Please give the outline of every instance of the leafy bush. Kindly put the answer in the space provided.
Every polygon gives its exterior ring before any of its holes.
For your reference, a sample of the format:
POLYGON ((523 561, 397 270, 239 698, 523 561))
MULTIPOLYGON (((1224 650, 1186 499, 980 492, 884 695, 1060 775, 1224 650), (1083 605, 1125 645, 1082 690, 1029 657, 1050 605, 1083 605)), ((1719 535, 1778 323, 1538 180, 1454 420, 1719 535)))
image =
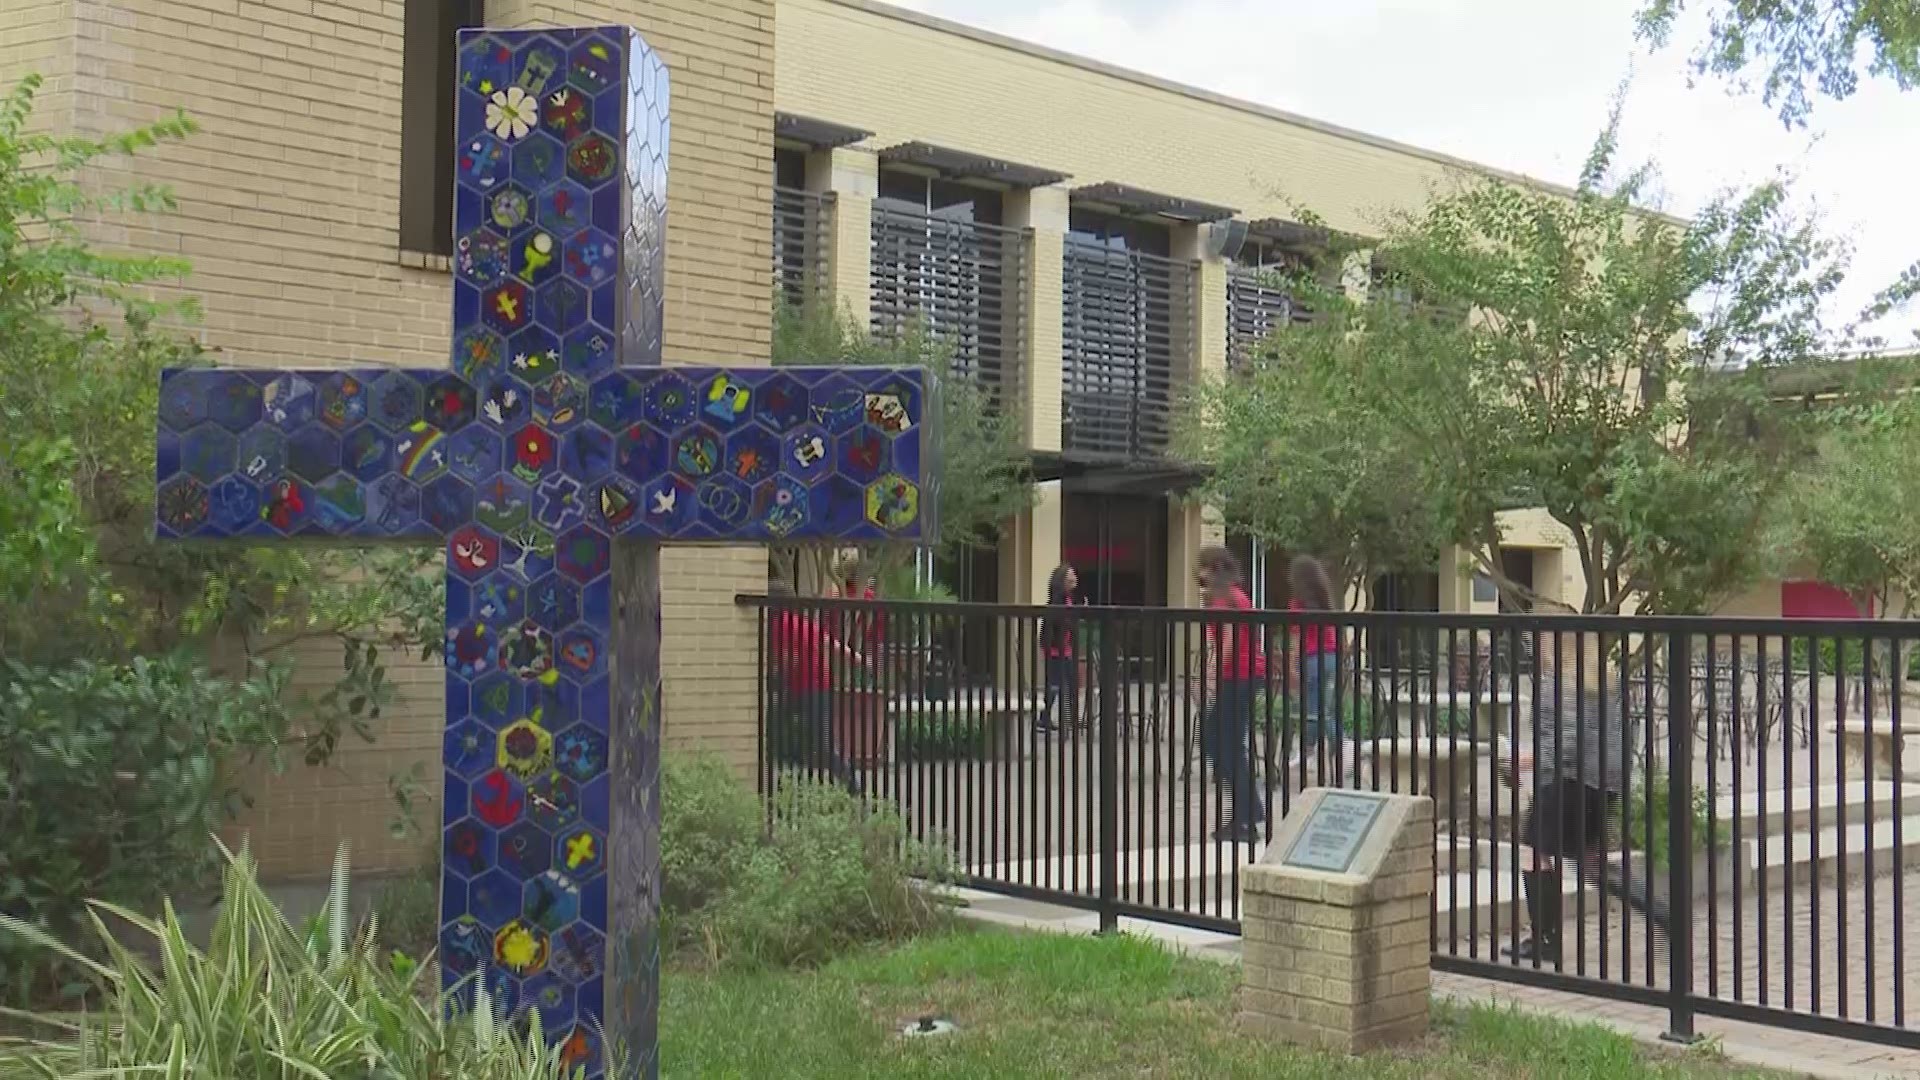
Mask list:
MULTIPOLYGON (((1644 854, 1655 869, 1664 869, 1670 862, 1669 818, 1668 811, 1669 786, 1667 774, 1656 764, 1650 763, 1639 781, 1633 784, 1628 808, 1627 841, 1632 850, 1644 854), (1646 813, 1650 792, 1653 812, 1650 822, 1646 813)), ((1711 819, 1712 792, 1696 787, 1691 794, 1693 851, 1706 852, 1712 837, 1714 851, 1724 850, 1732 837, 1730 822, 1711 819)))
MULTIPOLYGON (((0 822, 0 911, 62 936, 75 928, 85 896, 143 907, 163 891, 184 888, 212 868, 205 837, 238 800, 229 783, 245 758, 297 734, 308 762, 324 762, 344 737, 369 738, 393 691, 382 657, 393 648, 429 651, 444 638, 438 554, 417 549, 238 549, 159 543, 152 535, 159 371, 202 362, 198 346, 171 324, 194 316, 192 303, 155 304, 149 286, 178 284, 189 268, 177 258, 112 254, 93 249, 82 225, 106 219, 118 226, 173 209, 173 195, 163 187, 97 183, 126 169, 119 159, 192 136, 194 125, 183 116, 100 138, 33 134, 30 123, 38 78, 0 93, 0 386, 0 427, 8 441, 0 460, 0 822), (337 683, 287 699, 284 658, 304 639, 336 640, 345 660, 337 683)), ((18 999, 30 983, 13 943, 0 940, 0 998, 18 999)))
MULTIPOLYGON (((232 783, 231 766, 256 753, 274 753, 287 731, 284 668, 261 669, 248 681, 218 679, 183 655, 138 660, 122 666, 78 660, 49 669, 7 661, 0 673, 0 803, 8 826, 0 835, 0 911, 65 940, 79 930, 88 898, 108 897, 122 904, 152 911, 161 897, 202 883, 219 862, 206 840, 239 796, 232 783)), ((23 951, 19 939, 0 935, 0 991, 16 1002, 52 989, 61 972, 28 962, 48 955, 23 951)))
POLYGON ((745 854, 761 842, 766 821, 762 805, 754 792, 740 782, 726 763, 714 755, 668 753, 661 764, 663 808, 661 841, 663 913, 671 920, 702 910, 723 896, 745 854))
POLYGON ((86 971, 100 993, 101 1010, 78 1019, 49 1015, 34 1020, 34 1038, 0 1045, 0 1078, 142 1073, 244 1080, 281 1080, 288 1077, 386 1077, 401 1080, 579 1080, 592 1062, 569 1054, 591 1044, 587 1036, 548 1047, 536 1010, 500 1019, 484 990, 475 990, 475 1010, 463 1015, 457 995, 432 991, 433 968, 379 957, 372 926, 356 938, 349 936, 345 852, 338 860, 327 914, 315 934, 289 925, 262 890, 245 851, 228 860, 221 917, 206 952, 191 946, 170 904, 157 921, 108 904, 94 904, 90 919, 106 960, 98 963, 25 922, 0 917, 0 933, 58 954, 86 971), (156 970, 108 929, 108 916, 135 927, 161 959, 156 970))
MULTIPOLYGON (((1256 727, 1262 727, 1270 722, 1275 735, 1296 736, 1304 719, 1303 703, 1279 692, 1270 699, 1264 692, 1256 694, 1254 720, 1256 727), (1267 710, 1271 699, 1271 713, 1267 710)), ((1346 738, 1350 740, 1367 740, 1373 738, 1375 726, 1371 702, 1364 698, 1356 699, 1349 695, 1343 695, 1335 701, 1329 694, 1328 703, 1334 715, 1341 717, 1346 738)), ((1323 736, 1332 734, 1324 719, 1322 724, 1323 736)))
POLYGON ((903 761, 941 761, 985 757, 988 745, 988 732, 985 724, 976 717, 932 714, 911 714, 896 720, 895 746, 896 756, 903 761))
MULTIPOLYGON (((1844 671, 1840 662, 1840 650, 1835 638, 1820 638, 1817 644, 1819 671, 1824 675, 1843 673, 1850 676, 1860 676, 1865 670, 1863 641, 1846 640, 1844 671)), ((1806 638, 1794 638, 1790 647, 1790 662, 1795 673, 1812 671, 1811 658, 1806 638)), ((1907 660, 1905 679, 1920 682, 1920 645, 1900 641, 1907 660)), ((1893 661, 1887 642, 1877 641, 1872 644, 1875 651, 1874 672, 1876 679, 1884 678, 1893 661)), ((1777 652, 1771 655, 1777 660, 1777 652)))
POLYGON ((663 766, 663 929, 675 948, 698 950, 709 962, 753 965, 816 964, 860 943, 903 938, 935 926, 947 917, 946 906, 921 883, 950 880, 950 862, 943 851, 907 838, 902 818, 890 807, 868 805, 837 787, 802 781, 783 782, 773 798, 771 827, 760 802, 723 764, 709 757, 680 758, 670 754, 663 766))

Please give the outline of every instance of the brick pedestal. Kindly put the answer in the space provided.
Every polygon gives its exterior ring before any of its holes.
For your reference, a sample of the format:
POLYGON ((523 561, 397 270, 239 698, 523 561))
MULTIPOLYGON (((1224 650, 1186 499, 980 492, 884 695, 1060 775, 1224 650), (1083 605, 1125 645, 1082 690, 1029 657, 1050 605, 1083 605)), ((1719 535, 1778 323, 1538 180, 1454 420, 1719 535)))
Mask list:
POLYGON ((1433 808, 1429 798, 1381 795, 1381 810, 1345 873, 1333 873, 1286 865, 1288 856, 1326 790, 1310 788, 1295 805, 1262 862, 1242 874, 1244 966, 1240 1019, 1245 1029, 1313 1048, 1355 1054, 1420 1038, 1428 1032, 1430 1003, 1429 920, 1434 875, 1433 808))

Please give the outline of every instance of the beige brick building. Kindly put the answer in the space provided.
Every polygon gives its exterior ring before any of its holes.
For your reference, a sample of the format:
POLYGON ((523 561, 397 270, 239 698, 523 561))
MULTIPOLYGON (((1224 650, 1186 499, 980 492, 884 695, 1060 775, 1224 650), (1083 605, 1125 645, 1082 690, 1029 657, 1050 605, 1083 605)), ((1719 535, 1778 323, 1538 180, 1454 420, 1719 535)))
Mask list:
MULTIPOLYGON (((1220 527, 1175 497, 1184 480, 1164 462, 1167 413, 1179 386, 1199 372, 1225 368, 1234 349, 1290 316, 1284 298, 1258 286, 1253 269, 1298 252, 1297 206, 1310 206, 1333 227, 1365 232, 1376 210, 1411 204, 1469 163, 860 0, 459 0, 13 0, 0 6, 0 80, 44 74, 38 122, 60 131, 107 132, 183 109, 203 125, 197 137, 128 162, 141 180, 173 184, 181 211, 156 223, 95 225, 101 244, 187 256, 206 317, 192 330, 228 364, 442 364, 449 348, 444 173, 434 155, 451 117, 435 112, 436 44, 454 25, 623 23, 637 27, 665 58, 674 78, 666 319, 667 362, 767 360, 776 279, 795 292, 821 287, 844 309, 883 328, 916 317, 956 336, 964 359, 1025 422, 1044 495, 997 549, 951 571, 972 599, 1037 600, 1061 555, 1092 568, 1099 599, 1145 604, 1190 603, 1190 560, 1220 527)), ((432 784, 442 722, 440 671, 419 665, 398 673, 406 695, 373 744, 348 746, 333 767, 255 779, 259 805, 244 824, 273 874, 321 874, 338 840, 352 839, 362 870, 397 868, 419 857, 422 840, 390 840, 391 779, 418 761, 432 784)), ((753 755, 753 625, 731 598, 765 585, 765 558, 755 549, 678 550, 665 560, 667 739, 717 748, 744 766, 753 755)), ((1511 534, 1543 593, 1578 587, 1551 531, 1523 514, 1511 534)), ((1451 567, 1426 589, 1435 605, 1476 607, 1466 580, 1451 567)), ((317 684, 337 661, 323 652, 308 665, 317 684)))

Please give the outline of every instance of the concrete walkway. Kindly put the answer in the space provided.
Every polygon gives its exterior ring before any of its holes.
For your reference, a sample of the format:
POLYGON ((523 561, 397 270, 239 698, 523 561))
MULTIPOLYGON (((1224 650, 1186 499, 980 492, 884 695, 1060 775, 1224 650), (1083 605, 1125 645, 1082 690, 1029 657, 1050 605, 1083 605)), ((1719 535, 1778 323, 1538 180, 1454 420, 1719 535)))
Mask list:
MULTIPOLYGON (((1696 1019, 1696 1031, 1715 1041, 1729 1060, 1788 1073, 1839 1080, 1876 1080, 1887 1077, 1920 1077, 1920 1052, 1702 1016, 1696 1019)), ((1436 996, 1460 1003, 1498 1003, 1581 1023, 1597 1023, 1642 1041, 1656 1044, 1667 1020, 1665 1010, 1491 980, 1435 972, 1433 985, 1436 996)), ((964 902, 963 917, 982 923, 1046 932, 1088 934, 1098 931, 1098 916, 1088 912, 967 889, 952 890, 964 902)), ((1240 962, 1239 937, 1123 917, 1121 931, 1159 940, 1189 955, 1231 964, 1240 962)))

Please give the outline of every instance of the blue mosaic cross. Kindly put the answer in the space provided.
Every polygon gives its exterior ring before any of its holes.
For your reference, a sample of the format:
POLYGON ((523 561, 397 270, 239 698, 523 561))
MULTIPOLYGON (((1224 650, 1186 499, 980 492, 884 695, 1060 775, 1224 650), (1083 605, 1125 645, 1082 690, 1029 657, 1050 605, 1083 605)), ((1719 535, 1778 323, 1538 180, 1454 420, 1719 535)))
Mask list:
POLYGON ((656 1075, 659 874, 659 544, 919 541, 933 528, 931 378, 920 369, 660 367, 669 89, 663 64, 632 29, 608 28, 463 32, 459 50, 452 367, 448 369, 170 370, 162 376, 158 424, 157 535, 169 539, 444 541, 447 589, 444 862, 439 960, 448 984, 484 982, 502 1007, 538 1009, 546 1029, 594 1076, 603 1071, 603 1036, 632 1049, 636 1074, 656 1075))

